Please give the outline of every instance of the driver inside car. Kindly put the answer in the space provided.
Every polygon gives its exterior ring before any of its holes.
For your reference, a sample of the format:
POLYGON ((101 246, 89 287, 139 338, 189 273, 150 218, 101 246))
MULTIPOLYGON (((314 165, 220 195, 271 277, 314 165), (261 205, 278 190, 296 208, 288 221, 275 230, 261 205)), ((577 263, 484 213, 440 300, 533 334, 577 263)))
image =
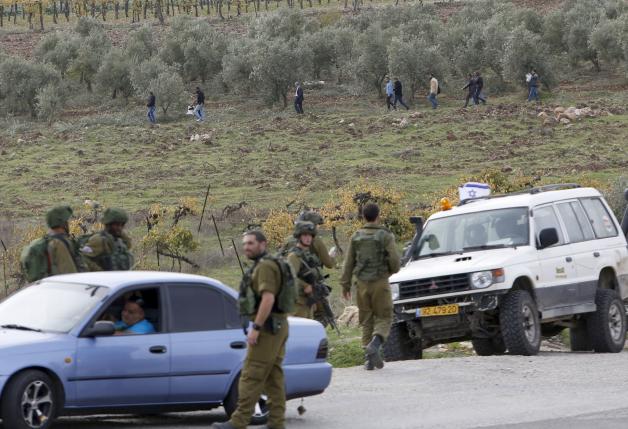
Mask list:
POLYGON ((126 302, 122 311, 121 316, 122 319, 114 324, 116 331, 116 335, 148 334, 155 333, 155 329, 152 323, 145 319, 144 304, 144 300, 139 297, 131 297, 126 302))

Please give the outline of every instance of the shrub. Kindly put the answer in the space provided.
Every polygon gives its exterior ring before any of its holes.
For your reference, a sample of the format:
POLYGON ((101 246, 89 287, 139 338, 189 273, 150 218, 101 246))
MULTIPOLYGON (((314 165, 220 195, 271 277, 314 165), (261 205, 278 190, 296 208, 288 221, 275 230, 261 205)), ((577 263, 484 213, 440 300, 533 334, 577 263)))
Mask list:
POLYGON ((157 47, 153 35, 153 31, 151 27, 146 24, 139 29, 130 33, 129 37, 126 42, 125 49, 125 55, 135 64, 140 63, 149 59, 157 53, 157 47))
POLYGON ((123 97, 127 99, 133 94, 133 86, 131 80, 131 61, 120 49, 114 48, 106 54, 101 64, 95 77, 96 84, 99 90, 109 93, 114 100, 117 96, 119 92, 123 97))
POLYGON ((36 97, 36 105, 37 113, 39 117, 46 120, 50 124, 58 115, 63 107, 64 103, 65 95, 60 86, 56 84, 49 84, 41 88, 37 89, 35 99, 36 97))
POLYGON ((157 101, 157 105, 160 106, 164 114, 166 116, 170 107, 180 108, 183 110, 183 108, 186 104, 186 100, 185 87, 181 78, 176 72, 164 71, 155 78, 150 81, 149 88, 155 95, 157 101))
POLYGON ((8 112, 15 113, 30 113, 32 117, 37 117, 37 92, 39 88, 43 88, 47 85, 57 85, 61 76, 49 65, 34 63, 21 59, 11 57, 0 63, 0 100, 8 112))
POLYGON ((176 69, 173 67, 166 64, 158 57, 152 57, 152 58, 132 67, 130 75, 133 88, 137 94, 147 94, 148 92, 151 81, 156 78, 161 74, 166 72, 171 73, 176 73, 176 69))
POLYGON ((37 46, 34 53, 35 58, 42 62, 49 63, 58 70, 62 78, 64 78, 73 61, 78 57, 78 53, 80 42, 76 36, 66 33, 52 33, 44 37, 37 46))

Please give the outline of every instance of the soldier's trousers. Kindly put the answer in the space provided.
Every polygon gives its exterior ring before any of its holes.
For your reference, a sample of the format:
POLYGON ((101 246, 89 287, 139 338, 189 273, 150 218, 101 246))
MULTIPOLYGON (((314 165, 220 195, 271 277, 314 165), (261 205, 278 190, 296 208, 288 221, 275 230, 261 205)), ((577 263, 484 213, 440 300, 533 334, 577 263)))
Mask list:
POLYGON ((288 323, 285 319, 281 329, 275 335, 263 329, 258 338, 258 343, 254 346, 249 346, 238 386, 239 396, 237 408, 231 417, 230 424, 239 429, 245 429, 250 422, 256 404, 262 394, 266 394, 268 398, 269 415, 268 426, 274 429, 283 429, 285 425, 286 397, 282 364, 285 354, 285 346, 288 336, 288 323))
POLYGON ((301 317, 311 319, 313 319, 313 306, 308 306, 305 298, 300 297, 295 304, 295 310, 293 315, 297 317, 301 317))
POLYGON ((358 280, 357 285, 357 303, 359 311, 359 321, 362 328, 362 342, 365 347, 369 343, 374 335, 380 335, 384 341, 388 338, 393 318, 393 306, 390 286, 387 278, 372 282, 363 282, 358 280))

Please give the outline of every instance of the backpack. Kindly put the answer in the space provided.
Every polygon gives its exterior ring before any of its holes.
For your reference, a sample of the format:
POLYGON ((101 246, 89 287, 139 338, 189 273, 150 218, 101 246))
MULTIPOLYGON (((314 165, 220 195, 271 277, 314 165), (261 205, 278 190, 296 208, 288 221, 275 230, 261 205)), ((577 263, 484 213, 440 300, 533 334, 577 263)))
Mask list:
POLYGON ((22 251, 20 258, 21 269, 25 279, 29 282, 34 282, 50 276, 52 268, 50 255, 48 251, 48 246, 51 239, 56 239, 63 242, 72 256, 79 272, 81 269, 81 265, 76 253, 72 249, 70 243, 63 237, 54 235, 52 236, 47 235, 29 243, 22 251))
POLYGON ((252 287, 252 276, 257 264, 263 260, 271 260, 276 263, 279 269, 281 277, 281 287, 279 292, 276 297, 273 312, 280 313, 292 313, 294 310, 297 294, 295 277, 292 268, 284 258, 279 256, 266 255, 256 262, 245 274, 240 285, 240 292, 238 300, 241 316, 251 316, 257 311, 261 297, 256 294, 252 287))
POLYGON ((373 234, 364 233, 364 230, 358 230, 352 239, 352 244, 356 253, 356 263, 354 273, 359 280, 366 282, 374 281, 388 277, 389 273, 388 260, 388 256, 385 247, 385 241, 388 231, 384 229, 379 229, 373 234))
POLYGON ((49 236, 45 236, 32 241, 22 250, 20 258, 21 271, 28 283, 40 280, 50 275, 51 269, 51 263, 48 251, 49 236))

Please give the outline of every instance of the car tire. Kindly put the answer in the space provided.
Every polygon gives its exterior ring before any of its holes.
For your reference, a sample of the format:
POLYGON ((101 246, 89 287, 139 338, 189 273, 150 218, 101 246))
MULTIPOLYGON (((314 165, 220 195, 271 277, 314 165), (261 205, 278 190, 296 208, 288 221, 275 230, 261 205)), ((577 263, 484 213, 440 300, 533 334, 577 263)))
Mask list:
POLYGON ((384 360, 388 362, 410 360, 422 359, 422 346, 410 338, 405 322, 392 324, 389 336, 383 346, 383 354, 384 360))
POLYGON ((587 323, 585 319, 581 319, 576 322, 574 327, 570 328, 570 348, 572 352, 580 352, 591 351, 594 350, 589 337, 589 333, 587 327, 587 323))
POLYGON ((14 429, 47 429, 51 427, 61 406, 55 382, 46 373, 36 370, 28 370, 14 376, 7 385, 2 395, 1 412, 4 427, 14 429), (26 402, 25 397, 31 400, 26 402))
POLYGON ((624 347, 626 339, 626 318, 624 305, 617 292, 611 289, 597 289, 595 302, 597 308, 596 312, 592 313, 588 316, 587 323, 588 332, 592 347, 595 352, 602 353, 617 353, 622 351, 624 347))
MULTIPOLYGON (((250 425, 252 426, 263 425, 267 423, 269 415, 268 401, 266 396, 262 395, 251 418, 250 425)), ((228 417, 231 418, 232 414, 236 411, 239 397, 238 388, 240 378, 239 374, 234 381, 228 394, 223 403, 225 411, 228 417)))
POLYGON ((502 355, 506 352, 506 347, 503 340, 500 336, 490 338, 474 338, 471 340, 475 353, 479 356, 485 356, 502 355))
POLYGON ((538 354, 541 343, 541 329, 538 311, 535 302, 527 291, 523 290, 513 290, 503 297, 500 307, 500 325, 503 339, 507 349, 511 354, 529 356, 538 354))

